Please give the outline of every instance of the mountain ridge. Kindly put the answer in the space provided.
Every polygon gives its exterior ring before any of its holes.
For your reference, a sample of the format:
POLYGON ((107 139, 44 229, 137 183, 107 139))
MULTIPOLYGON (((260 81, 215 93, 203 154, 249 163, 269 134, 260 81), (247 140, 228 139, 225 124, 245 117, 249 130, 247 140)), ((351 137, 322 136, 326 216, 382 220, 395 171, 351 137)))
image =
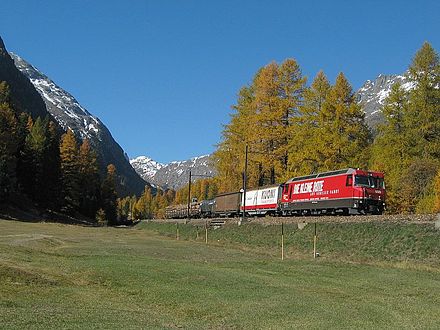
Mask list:
POLYGON ((136 171, 144 180, 164 189, 172 189, 176 190, 186 185, 189 179, 189 171, 193 174, 192 181, 195 181, 202 178, 209 178, 214 176, 216 172, 213 162, 212 155, 208 154, 209 155, 198 156, 187 160, 179 161, 173 161, 167 164, 160 163, 155 161, 149 157, 145 156, 139 156, 130 160, 130 163, 136 171))
POLYGON ((16 67, 28 80, 41 96, 47 110, 55 120, 64 130, 71 129, 77 137, 83 140, 87 138, 91 143, 98 155, 98 160, 100 164, 101 172, 105 172, 107 165, 112 164, 116 166, 117 171, 119 178, 118 193, 123 196, 135 193, 139 196, 147 184, 134 170, 131 166, 121 146, 116 142, 107 128, 98 117, 94 116, 83 107, 80 104, 72 95, 63 89, 35 67, 16 54, 10 52, 10 57, 16 67))
POLYGON ((35 119, 39 117, 51 116, 47 109, 43 99, 32 84, 22 72, 15 66, 14 61, 8 52, 1 37, 0 38, 0 81, 6 81, 10 89, 10 95, 13 106, 16 111, 28 113, 35 119))

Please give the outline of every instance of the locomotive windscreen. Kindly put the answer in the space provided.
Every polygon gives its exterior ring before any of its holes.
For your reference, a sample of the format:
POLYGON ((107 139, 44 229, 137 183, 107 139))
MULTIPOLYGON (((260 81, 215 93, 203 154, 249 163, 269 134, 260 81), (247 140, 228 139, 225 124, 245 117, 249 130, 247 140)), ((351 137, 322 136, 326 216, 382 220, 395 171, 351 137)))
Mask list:
POLYGON ((373 176, 356 175, 355 178, 355 186, 365 187, 372 188, 380 188, 384 189, 384 180, 381 178, 371 177, 373 176))

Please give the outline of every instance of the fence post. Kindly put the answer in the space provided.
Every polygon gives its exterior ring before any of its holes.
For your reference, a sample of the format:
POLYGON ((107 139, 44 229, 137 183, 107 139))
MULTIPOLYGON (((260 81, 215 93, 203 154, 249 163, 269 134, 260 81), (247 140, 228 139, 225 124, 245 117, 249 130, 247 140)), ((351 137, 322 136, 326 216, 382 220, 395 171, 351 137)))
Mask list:
POLYGON ((316 257, 316 252, 317 236, 317 225, 315 221, 314 226, 314 241, 313 254, 314 260, 316 257))
POLYGON ((179 225, 177 221, 176 226, 176 240, 179 240, 179 225))
POLYGON ((208 244, 208 230, 207 219, 205 222, 205 244, 208 244))
POLYGON ((284 260, 284 224, 282 221, 281 228, 281 259, 284 260))

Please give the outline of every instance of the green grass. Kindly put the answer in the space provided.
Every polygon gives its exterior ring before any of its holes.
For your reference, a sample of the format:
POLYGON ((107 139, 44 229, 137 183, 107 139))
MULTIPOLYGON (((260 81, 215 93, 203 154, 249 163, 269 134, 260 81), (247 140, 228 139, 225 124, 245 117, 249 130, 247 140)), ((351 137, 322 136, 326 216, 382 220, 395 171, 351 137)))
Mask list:
MULTIPOLYGON (((436 267, 440 266, 440 231, 434 228, 434 224, 417 224, 377 222, 378 223, 320 223, 316 224, 317 236, 317 250, 320 254, 321 259, 335 261, 377 262, 388 261, 399 263, 406 262, 413 264, 431 265, 436 267)), ((281 225, 266 225, 248 223, 241 226, 230 224, 218 229, 208 228, 208 241, 210 245, 239 248, 272 256, 280 256, 281 230, 281 225)), ((304 229, 300 230, 297 224, 284 224, 284 233, 285 254, 287 258, 308 258, 313 255, 313 248, 314 224, 307 224, 304 229)), ((139 228, 144 228, 170 238, 175 238, 178 227, 180 239, 204 242, 205 238, 205 225, 178 224, 150 222, 141 224, 139 228), (197 239, 197 230, 199 234, 197 239)))
POLYGON ((199 240, 196 240, 196 228, 189 225, 179 225, 180 241, 175 240, 176 225, 147 223, 131 229, 91 228, 53 224, 36 224, 0 221, 0 327, 9 329, 110 328, 255 328, 259 329, 300 328, 439 328, 440 268, 434 259, 439 257, 439 233, 427 226, 363 224, 337 225, 318 225, 318 249, 323 257, 316 260, 311 259, 311 237, 313 230, 309 224, 302 232, 290 225, 285 227, 286 241, 286 261, 279 260, 279 226, 231 226, 209 231, 210 244, 204 245, 204 228, 199 228, 199 240), (346 252, 355 246, 362 247, 356 252, 346 252), (347 242, 346 238, 359 238, 358 242, 347 242))

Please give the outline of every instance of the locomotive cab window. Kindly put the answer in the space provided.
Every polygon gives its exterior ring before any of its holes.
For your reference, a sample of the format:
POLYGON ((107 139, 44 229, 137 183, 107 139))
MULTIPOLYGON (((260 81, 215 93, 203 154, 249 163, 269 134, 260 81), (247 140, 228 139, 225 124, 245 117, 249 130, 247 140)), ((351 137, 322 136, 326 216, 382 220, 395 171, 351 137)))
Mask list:
POLYGON ((376 188, 376 184, 377 184, 376 180, 377 179, 370 176, 358 175, 356 175, 355 178, 355 186, 361 187, 376 188))
POLYGON ((385 185, 384 180, 383 178, 376 178, 376 188, 383 189, 385 189, 385 185))
POLYGON ((348 175, 346 179, 346 185, 347 187, 351 187, 353 184, 353 179, 352 175, 348 175))

